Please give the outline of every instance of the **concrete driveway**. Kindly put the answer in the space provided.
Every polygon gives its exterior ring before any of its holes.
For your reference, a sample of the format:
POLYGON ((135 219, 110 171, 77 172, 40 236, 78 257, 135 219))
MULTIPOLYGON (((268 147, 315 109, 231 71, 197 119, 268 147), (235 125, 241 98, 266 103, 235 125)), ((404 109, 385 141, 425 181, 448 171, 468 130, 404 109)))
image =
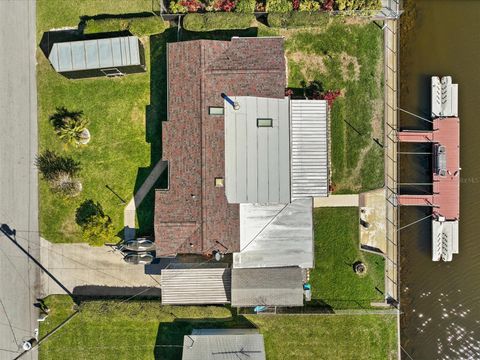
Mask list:
MULTIPOLYGON (((160 296, 160 275, 145 275, 145 265, 131 265, 124 262, 119 252, 114 252, 108 247, 92 247, 86 244, 53 244, 42 238, 40 240, 42 265, 70 291, 75 295, 118 296, 131 296, 136 294, 160 296)), ((41 292, 43 296, 54 294, 65 294, 64 290, 45 274, 41 274, 41 292)))
MULTIPOLYGON (((36 43, 35 38, 35 0, 0 0, 0 195, 0 224, 6 224, 17 231, 18 243, 34 257, 38 259, 38 217, 37 172, 33 162, 37 151, 37 116, 35 60, 36 43)), ((13 243, 4 235, 0 233, 0 359, 10 360, 18 355, 22 340, 29 340, 34 334, 34 329, 38 327, 37 318, 37 310, 33 306, 36 296, 39 271, 37 266, 13 243)), ((37 353, 35 349, 22 359, 37 359, 37 353)))

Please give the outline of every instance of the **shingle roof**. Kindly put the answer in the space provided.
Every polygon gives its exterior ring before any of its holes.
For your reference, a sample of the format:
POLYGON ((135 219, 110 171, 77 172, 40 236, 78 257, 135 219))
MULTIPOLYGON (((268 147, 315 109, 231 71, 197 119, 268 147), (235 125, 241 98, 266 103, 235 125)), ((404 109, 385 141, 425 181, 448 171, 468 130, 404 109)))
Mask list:
POLYGON ((184 336, 183 351, 182 360, 248 360, 266 360, 263 335, 252 333, 243 334, 230 331, 232 329, 214 329, 204 335, 198 335, 194 333, 184 336))
POLYGON ((232 306, 239 307, 243 306, 248 307, 261 305, 270 306, 303 306, 303 280, 302 269, 297 267, 284 267, 282 268, 263 268, 241 269, 232 269, 232 291, 231 300, 232 306))
POLYGON ((224 188, 214 186, 214 177, 224 177, 224 116, 208 115, 208 106, 224 107, 221 92, 240 96, 283 97, 285 85, 285 63, 282 38, 235 38, 229 41, 200 40, 168 44, 168 121, 163 124, 163 159, 169 161, 169 174, 170 182, 168 191, 157 191, 155 197, 155 237, 160 254, 191 253, 210 253, 215 249, 225 252, 239 251, 239 205, 227 203, 224 188))

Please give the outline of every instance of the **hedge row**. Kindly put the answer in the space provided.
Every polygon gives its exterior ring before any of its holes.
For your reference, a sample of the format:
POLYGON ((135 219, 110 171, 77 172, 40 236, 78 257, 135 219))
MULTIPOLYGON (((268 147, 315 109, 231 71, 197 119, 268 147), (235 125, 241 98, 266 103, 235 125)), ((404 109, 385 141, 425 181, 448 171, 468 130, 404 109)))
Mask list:
POLYGON ((199 32, 204 31, 225 30, 234 29, 247 29, 251 26, 255 18, 253 14, 233 13, 223 12, 206 13, 202 14, 196 13, 186 14, 183 20, 183 29, 190 31, 195 31, 199 32))
POLYGON ((330 14, 327 12, 316 12, 312 13, 304 12, 292 12, 288 13, 268 13, 268 24, 270 27, 283 28, 315 27, 324 27, 328 25, 330 18, 330 14))
POLYGON ((151 35, 163 32, 165 30, 166 26, 164 21, 154 16, 149 17, 125 18, 91 19, 86 21, 86 25, 84 29, 84 34, 89 34, 102 32, 129 31, 134 35, 139 37, 151 35))

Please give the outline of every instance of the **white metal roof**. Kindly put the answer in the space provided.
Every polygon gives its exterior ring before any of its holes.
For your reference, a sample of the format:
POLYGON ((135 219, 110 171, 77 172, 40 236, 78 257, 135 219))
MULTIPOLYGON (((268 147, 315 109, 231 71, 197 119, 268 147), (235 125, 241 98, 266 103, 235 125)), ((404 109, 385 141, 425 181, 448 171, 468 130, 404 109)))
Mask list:
POLYGON ((227 103, 225 105, 225 191, 228 202, 233 203, 285 203, 290 201, 290 173, 289 102, 288 98, 281 99, 271 98, 247 97, 232 97, 241 107, 235 111, 232 106, 227 103), (272 119, 272 127, 257 127, 257 119, 272 119))
POLYGON ((54 44, 49 55, 49 60, 54 68, 57 72, 78 71, 82 70, 101 69, 134 65, 141 65, 139 42, 138 38, 134 36, 128 37, 123 37, 66 42, 54 44))
POLYGON ((161 271, 161 298, 162 304, 224 304, 230 302, 231 282, 231 270, 226 268, 194 268, 190 269, 165 269, 161 271))
POLYGON ((328 103, 324 100, 291 100, 290 104, 291 118, 291 197, 292 201, 298 199, 309 197, 323 197, 328 196, 328 138, 327 121, 328 103))
POLYGON ((312 198, 293 201, 292 203, 274 205, 240 204, 240 252, 233 254, 233 268, 241 268, 272 267, 297 266, 303 268, 313 268, 314 258, 313 245, 312 198))

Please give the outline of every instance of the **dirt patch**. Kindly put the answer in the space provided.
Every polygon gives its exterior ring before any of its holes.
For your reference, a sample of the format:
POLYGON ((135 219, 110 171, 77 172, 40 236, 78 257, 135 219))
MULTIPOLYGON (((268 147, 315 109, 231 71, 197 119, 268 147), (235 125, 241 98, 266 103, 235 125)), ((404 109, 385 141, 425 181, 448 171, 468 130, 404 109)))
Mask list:
POLYGON ((80 227, 75 223, 74 216, 68 216, 62 224, 60 230, 60 232, 64 235, 66 239, 70 239, 74 238, 79 239, 81 238, 81 231, 80 227))
POLYGON ((346 16, 344 20, 344 23, 347 25, 365 25, 371 22, 371 21, 369 18, 357 16, 346 16))
POLYGON ((353 80, 357 81, 359 80, 360 72, 360 66, 357 58, 348 54, 344 52, 340 53, 340 61, 341 65, 342 77, 346 80, 353 80))
POLYGON ((301 64, 301 72, 304 77, 306 81, 311 81, 315 80, 315 73, 325 73, 328 71, 325 65, 324 60, 324 56, 319 55, 307 54, 300 52, 294 52, 292 53, 287 53, 288 58, 296 63, 301 64))
POLYGON ((141 124, 145 123, 145 113, 142 111, 141 111, 139 107, 136 106, 132 109, 131 114, 131 120, 133 123, 137 123, 141 124))

